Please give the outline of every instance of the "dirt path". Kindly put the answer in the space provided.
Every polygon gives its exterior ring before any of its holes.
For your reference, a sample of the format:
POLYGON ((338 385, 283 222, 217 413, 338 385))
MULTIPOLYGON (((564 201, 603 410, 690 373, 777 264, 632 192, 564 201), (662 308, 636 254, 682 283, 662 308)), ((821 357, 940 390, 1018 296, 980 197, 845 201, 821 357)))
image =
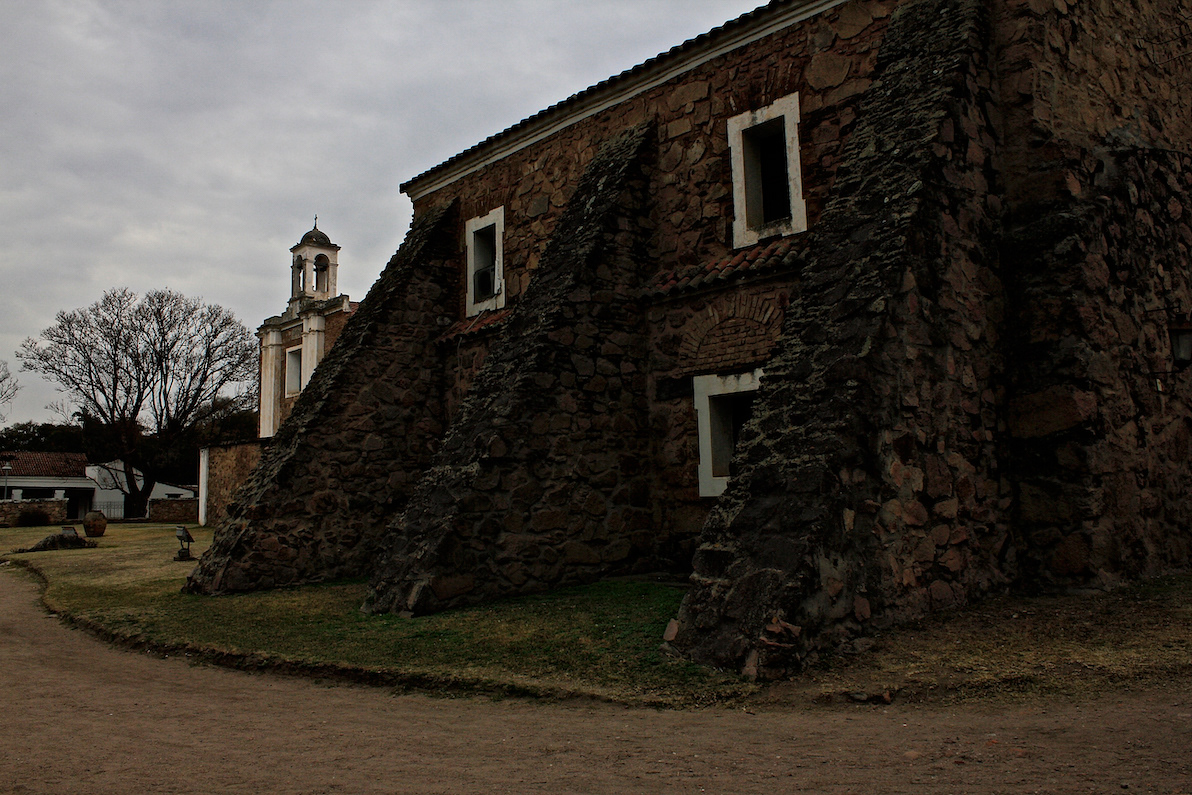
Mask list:
POLYGON ((116 650, 62 624, 39 607, 35 584, 4 566, 0 578, 0 793, 784 793, 1048 793, 1129 792, 1192 793, 1192 692, 1121 693, 1079 705, 1052 702, 999 708, 848 707, 782 710, 665 712, 594 705, 393 696, 385 690, 349 686, 325 687, 303 680, 191 666, 185 662, 116 650))

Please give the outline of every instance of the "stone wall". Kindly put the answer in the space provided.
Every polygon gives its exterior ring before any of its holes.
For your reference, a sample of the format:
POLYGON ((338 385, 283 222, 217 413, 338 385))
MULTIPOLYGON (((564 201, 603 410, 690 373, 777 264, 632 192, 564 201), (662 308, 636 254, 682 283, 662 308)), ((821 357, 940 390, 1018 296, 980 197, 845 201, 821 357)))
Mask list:
MULTIPOLYGON (((461 220, 481 215, 499 206, 505 206, 505 269, 508 300, 515 303, 528 285, 576 185, 601 144, 622 131, 643 123, 650 123, 658 162, 657 178, 651 185, 650 221, 654 226, 648 268, 663 270, 720 260, 734 253, 730 236, 732 202, 726 119, 746 109, 764 106, 797 90, 802 106, 802 170, 810 223, 815 223, 830 192, 842 146, 856 123, 858 98, 869 84, 892 2, 856 0, 715 59, 661 85, 585 119, 415 201, 415 214, 445 201, 459 200, 461 220)), ((462 259, 452 263, 462 269, 462 259)))
POLYGON ((153 499, 148 502, 148 521, 157 523, 180 524, 198 524, 198 498, 193 499, 153 499))
POLYGON ((652 260, 660 269, 721 259, 731 252, 732 199, 726 120, 741 110, 765 105, 798 90, 804 114, 803 176, 811 223, 817 218, 829 189, 841 140, 846 138, 856 118, 855 101, 868 82, 888 12, 886 2, 856 2, 780 32, 743 50, 725 56, 560 131, 416 201, 414 214, 443 201, 459 199, 462 220, 481 215, 500 205, 505 207, 505 276, 508 301, 516 301, 529 284, 552 233, 578 181, 603 141, 642 122, 653 124, 660 178, 651 188, 653 200, 649 211, 656 230, 652 260), (783 66, 777 74, 772 66, 777 59, 783 66))
POLYGON ((536 278, 501 328, 435 458, 403 514, 393 523, 366 608, 378 612, 428 613, 451 606, 593 580, 600 575, 636 567, 657 567, 652 559, 658 542, 650 511, 644 329, 636 304, 646 239, 642 224, 646 182, 640 161, 651 130, 641 126, 608 142, 591 162, 543 254, 536 278))
POLYGON ((692 290, 662 291, 649 308, 650 340, 649 368, 652 454, 654 466, 653 502, 657 526, 668 534, 676 548, 672 557, 688 562, 695 552, 695 541, 714 500, 699 497, 697 424, 693 398, 693 374, 747 372, 768 362, 778 342, 785 311, 798 284, 796 276, 786 271, 778 277, 734 286, 729 290, 715 284, 692 290))
POLYGON ((671 634, 677 647, 698 660, 761 676, 778 676, 817 651, 872 623, 963 602, 1008 579, 1001 558, 1007 527, 997 519, 1001 495, 996 458, 998 335, 1003 303, 996 260, 989 257, 993 236, 991 103, 992 82, 979 44, 988 38, 981 2, 921 0, 898 7, 882 49, 878 82, 866 93, 822 222, 784 257, 801 277, 788 309, 778 350, 770 362, 737 455, 739 471, 709 516, 696 554, 693 584, 671 634))
POLYGON ((1192 506, 1187 499, 1192 483, 1188 457, 1192 442, 1192 373, 1173 371, 1168 326, 1188 320, 1192 305, 1188 268, 1192 253, 1192 157, 1160 150, 1100 150, 1066 166, 1088 199, 1037 205, 1023 211, 1008 227, 1004 252, 1015 310, 1008 326, 1015 355, 1007 414, 1010 473, 1015 490, 1014 520, 1024 586, 1035 588, 1091 582, 1111 586, 1123 576, 1152 575, 1172 566, 1187 565, 1192 551, 1192 506))
POLYGON ((46 499, 48 500, 0 500, 0 527, 11 527, 18 526, 21 514, 27 511, 44 511, 49 518, 46 524, 54 526, 68 523, 68 500, 46 499))
POLYGON ((1181 26, 1177 15, 1188 13, 1184 0, 997 0, 994 7, 994 35, 1000 78, 1001 143, 1000 154, 1008 204, 1066 195, 1079 186, 1079 180, 1062 167, 1078 156, 1073 149, 1087 149, 1108 144, 1119 146, 1150 146, 1186 150, 1192 137, 1192 96, 1186 89, 1192 77, 1192 58, 1185 57, 1190 39, 1186 20, 1181 26), (1050 161, 1052 169, 1040 167, 1050 161))
MULTIPOLYGON (((647 255, 642 263, 642 307, 649 322, 651 419, 654 530, 681 572, 686 574, 695 537, 712 502, 697 495, 692 374, 739 372, 760 364, 773 347, 791 284, 789 271, 745 288, 738 283, 753 279, 753 267, 736 267, 735 276, 712 279, 706 273, 695 287, 684 275, 716 262, 729 266, 739 256, 771 258, 767 245, 736 250, 731 239, 732 199, 727 120, 741 111, 766 105, 797 90, 801 107, 801 166, 809 223, 815 227, 828 200, 845 145, 857 125, 860 98, 869 86, 893 3, 856 0, 715 59, 611 108, 605 109, 414 202, 416 214, 443 201, 459 200, 462 221, 505 206, 504 266, 509 309, 519 301, 537 276, 545 246, 600 144, 632 126, 649 122, 656 161, 649 186, 647 255), (709 307, 714 314, 718 294, 727 323, 707 327, 709 307), (737 308, 734 295, 743 288, 756 306, 737 308), (667 287, 667 276, 673 274, 678 284, 667 287)), ((445 366, 444 405, 452 422, 493 344, 501 343, 505 319, 468 331, 468 321, 457 323, 439 347, 445 366)), ((463 272, 462 254, 450 264, 463 272)))
POLYGON ((325 356, 252 474, 228 508, 228 517, 217 529, 213 543, 188 581, 189 590, 209 593, 244 590, 359 575, 369 572, 377 542, 389 519, 403 507, 413 483, 426 468, 437 439, 442 434, 441 367, 432 341, 451 320, 458 274, 444 265, 444 257, 454 256, 456 212, 453 205, 424 212, 415 222, 401 247, 345 327, 336 345, 325 356))
POLYGON ((207 448, 207 462, 206 525, 217 526, 227 517, 227 508, 236 490, 243 485, 260 460, 263 450, 268 444, 269 440, 256 440, 239 444, 219 445, 207 448))

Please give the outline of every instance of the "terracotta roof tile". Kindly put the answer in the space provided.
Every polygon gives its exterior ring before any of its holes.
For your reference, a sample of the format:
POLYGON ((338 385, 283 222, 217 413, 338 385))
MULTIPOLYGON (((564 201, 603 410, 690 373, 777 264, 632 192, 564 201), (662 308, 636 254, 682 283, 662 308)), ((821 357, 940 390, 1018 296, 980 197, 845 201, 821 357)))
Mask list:
POLYGON ((12 477, 52 477, 56 478, 71 477, 86 477, 87 456, 79 453, 35 452, 0 452, 0 460, 11 464, 12 469, 8 474, 12 477))
POLYGON ((774 270, 782 266, 785 257, 792 248, 795 238, 784 237, 742 250, 723 259, 700 264, 686 268, 661 272, 646 291, 649 297, 659 297, 673 293, 710 286, 734 278, 741 278, 774 270))
POLYGON ((512 307, 498 310, 485 311, 475 316, 457 322, 449 327, 436 341, 441 343, 454 339, 468 336, 490 327, 500 324, 509 316, 512 307))

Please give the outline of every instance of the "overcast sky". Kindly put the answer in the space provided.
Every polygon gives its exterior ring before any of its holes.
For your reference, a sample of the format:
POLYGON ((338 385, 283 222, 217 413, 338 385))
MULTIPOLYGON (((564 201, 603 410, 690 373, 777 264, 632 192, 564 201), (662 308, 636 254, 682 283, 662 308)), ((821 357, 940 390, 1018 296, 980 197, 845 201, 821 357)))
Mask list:
POLYGON ((0 0, 0 354, 23 384, 5 422, 55 419, 44 406, 61 398, 50 384, 20 369, 13 351, 53 322, 56 311, 89 305, 110 287, 127 287, 138 292, 165 287, 230 308, 250 329, 284 309, 288 294, 289 250, 319 215, 319 225, 340 247, 340 291, 361 299, 402 239, 412 211, 398 184, 545 107, 762 4, 762 0, 418 0, 0 0))

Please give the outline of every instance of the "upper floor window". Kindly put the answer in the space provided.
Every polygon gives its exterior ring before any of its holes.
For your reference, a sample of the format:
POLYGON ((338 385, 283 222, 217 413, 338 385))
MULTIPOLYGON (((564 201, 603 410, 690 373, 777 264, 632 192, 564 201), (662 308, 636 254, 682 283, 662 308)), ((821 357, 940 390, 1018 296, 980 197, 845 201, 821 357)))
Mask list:
POLYGON ((766 237, 792 234, 807 230, 806 209, 802 193, 798 135, 799 111, 798 93, 793 93, 764 108, 740 114, 727 120, 732 169, 734 213, 733 245, 738 248, 754 244, 766 237))
POLYGON ((465 226, 466 244, 467 279, 466 316, 473 316, 484 310, 505 307, 505 298, 503 274, 503 240, 504 222, 503 207, 499 207, 485 215, 469 220, 465 226))

